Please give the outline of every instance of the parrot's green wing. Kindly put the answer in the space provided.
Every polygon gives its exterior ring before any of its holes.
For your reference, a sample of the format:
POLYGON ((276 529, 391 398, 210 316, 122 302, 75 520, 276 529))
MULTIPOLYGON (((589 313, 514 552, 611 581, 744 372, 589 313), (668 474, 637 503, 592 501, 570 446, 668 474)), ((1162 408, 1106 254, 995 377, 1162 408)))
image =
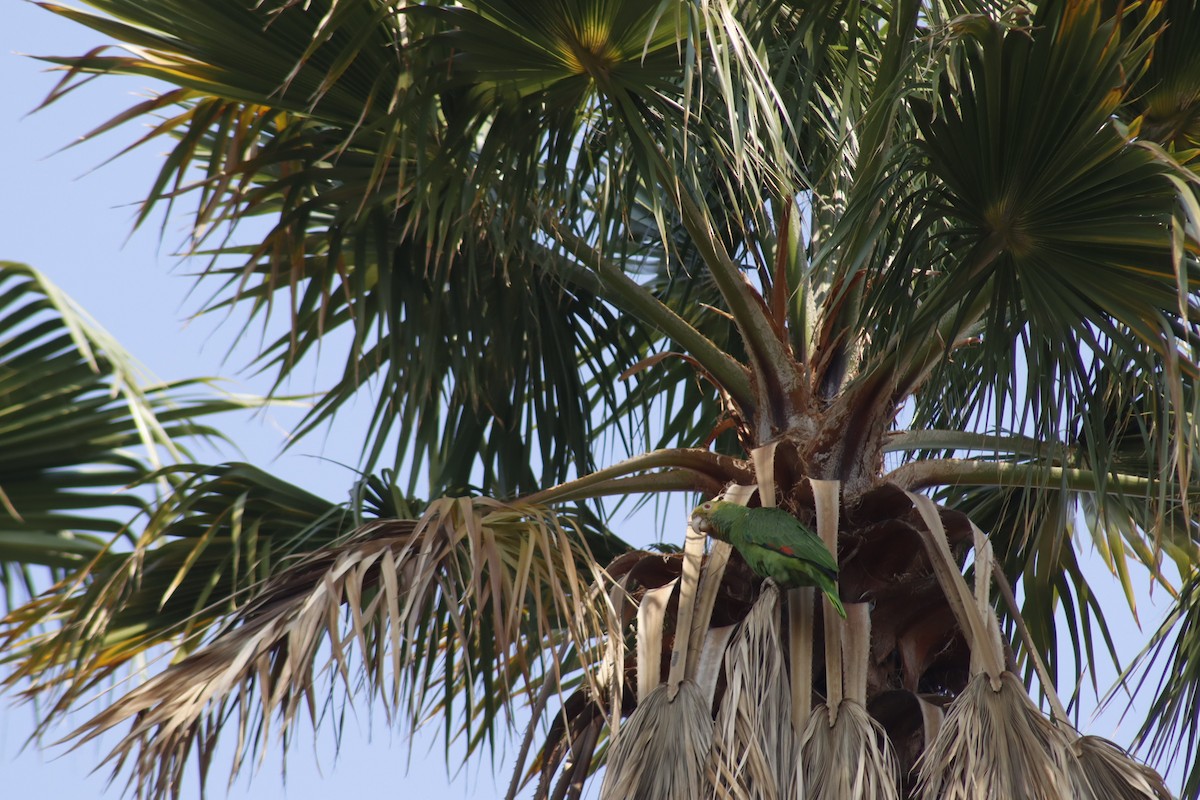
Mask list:
POLYGON ((755 573, 770 578, 783 589, 801 586, 816 586, 822 590, 843 618, 846 612, 837 591, 836 581, 838 569, 836 559, 813 532, 788 513, 776 508, 749 508, 726 501, 712 500, 702 504, 693 511, 691 522, 693 529, 732 544, 755 573))
POLYGON ((735 522, 730 533, 730 541, 756 573, 772 579, 782 588, 792 588, 800 586, 816 586, 824 593, 841 616, 846 615, 836 587, 837 562, 818 536, 788 513, 776 508, 753 508, 735 522))
POLYGON ((754 508, 748 510, 744 517, 732 526, 731 540, 738 543, 766 548, 788 557, 797 558, 807 562, 817 569, 827 573, 832 578, 837 576, 838 566, 833 556, 818 536, 790 514, 778 508, 754 508))

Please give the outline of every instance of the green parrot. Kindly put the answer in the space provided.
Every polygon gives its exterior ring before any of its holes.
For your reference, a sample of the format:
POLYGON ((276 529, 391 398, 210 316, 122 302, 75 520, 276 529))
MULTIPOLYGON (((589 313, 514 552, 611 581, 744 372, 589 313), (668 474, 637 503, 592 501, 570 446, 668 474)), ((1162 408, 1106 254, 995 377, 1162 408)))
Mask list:
POLYGON ((843 618, 846 614, 835 585, 837 562, 818 536, 790 514, 778 508, 750 508, 730 502, 715 500, 702 503, 692 513, 691 526, 696 531, 730 543, 757 574, 770 578, 782 589, 813 585, 825 593, 834 607, 843 618))

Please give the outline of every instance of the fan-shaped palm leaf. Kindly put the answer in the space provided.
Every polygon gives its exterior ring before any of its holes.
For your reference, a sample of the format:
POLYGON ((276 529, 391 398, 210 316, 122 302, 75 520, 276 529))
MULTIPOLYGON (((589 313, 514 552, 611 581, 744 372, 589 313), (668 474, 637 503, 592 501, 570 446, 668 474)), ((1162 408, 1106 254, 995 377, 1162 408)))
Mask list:
POLYGON ((132 539, 126 526, 130 518, 151 506, 155 491, 165 490, 166 482, 141 494, 122 491, 149 478, 161 459, 178 459, 186 436, 216 436, 215 430, 196 421, 202 415, 247 406, 248 402, 229 397, 189 395, 200 381, 148 386, 141 368, 105 332, 44 276, 24 265, 0 261, 0 578, 11 606, 14 590, 22 582, 31 593, 35 587, 26 565, 49 565, 57 575, 85 566, 122 536, 132 539))
MULTIPOLYGON (((743 753, 781 785, 815 683, 836 712, 843 682, 852 685, 855 721, 824 742, 850 754, 883 724, 908 765, 925 749, 924 786, 965 795, 996 742, 1019 756, 993 784, 1048 797, 1078 777, 1082 749, 1131 786, 1149 775, 1041 717, 1006 667, 981 568, 973 598, 960 576, 972 546, 984 566, 991 550, 966 515, 988 525, 1008 571, 1026 590, 1019 653, 1055 655, 1055 606, 1061 606, 1077 661, 1108 644, 1101 606, 1075 559, 1078 508, 1126 588, 1132 559, 1160 578, 1164 552, 1187 572, 1195 563, 1198 225, 1200 202, 1185 133, 1158 111, 1195 84, 1178 36, 1192 29, 1192 0, 1122 8, 1087 0, 1005 9, 986 2, 902 3, 559 0, 393 3, 359 0, 265 3, 95 0, 100 13, 59 11, 131 43, 132 55, 57 59, 72 71, 55 98, 89 73, 151 74, 179 87, 112 120, 163 114, 146 139, 172 142, 150 203, 193 195, 218 286, 209 306, 264 319, 286 304, 290 332, 269 343, 257 362, 282 380, 337 327, 352 333, 345 370, 307 419, 314 429, 364 391, 377 391, 365 462, 394 457, 395 472, 359 488, 346 506, 314 498, 243 466, 165 472, 182 486, 132 555, 97 558, 104 581, 67 585, 19 620, 18 640, 54 607, 70 635, 25 642, 28 669, 58 669, 65 703, 124 655, 177 636, 193 651, 90 722, 83 736, 128 723, 114 759, 150 795, 170 794, 192 747, 206 770, 217 723, 234 716, 255 748, 276 718, 288 728, 311 694, 325 646, 332 683, 351 689, 349 650, 358 651, 368 689, 410 724, 434 712, 473 749, 489 738, 515 698, 530 697, 538 722, 554 693, 568 695, 537 764, 526 773, 527 738, 514 784, 540 770, 539 797, 578 795, 585 775, 615 753, 606 793, 704 786, 712 715, 752 713, 734 695, 753 686, 719 652, 783 635, 772 605, 755 637, 729 636, 766 592, 735 558, 696 588, 702 542, 693 535, 683 556, 627 553, 610 565, 617 584, 590 581, 624 548, 586 510, 577 529, 537 504, 757 483, 760 502, 819 525, 839 559, 839 584, 860 623, 843 660, 834 618, 824 622, 825 673, 807 668, 817 634, 803 612, 770 656, 793 669, 792 712, 742 720, 717 761, 730 777, 743 753), (446 498, 408 522, 401 497, 423 483, 456 496, 471 486, 528 503, 446 498), (262 241, 243 246, 205 234, 259 214, 274 224, 262 241), (666 782, 643 765, 676 744, 681 757, 666 782), (981 737, 971 715, 1008 728, 1008 737, 981 737), (597 470, 614 441, 633 457, 597 470), (683 721, 687 738, 660 743, 659 729, 683 721), (887 435, 911 399, 911 431, 887 435), (131 629, 153 607, 162 620, 131 629)), ((1196 677, 1184 668, 1165 695, 1184 707, 1196 677)), ((896 784, 881 757, 878 782, 896 784)))
MULTIPOLYGON (((208 765, 213 725, 236 713, 239 734, 233 769, 238 770, 247 751, 267 742, 275 715, 284 729, 293 727, 302 708, 314 712, 314 683, 324 670, 353 692, 351 653, 356 652, 363 665, 363 678, 389 709, 415 727, 434 709, 445 715, 449 743, 461 714, 469 750, 474 750, 521 694, 536 689, 535 678, 550 670, 542 651, 572 643, 567 671, 586 663, 609 625, 604 607, 587 588, 597 576, 586 572, 594 560, 573 524, 535 506, 510 506, 486 500, 448 499, 433 502, 419 520, 378 520, 339 536, 338 510, 254 473, 228 474, 224 481, 249 487, 240 497, 248 513, 243 519, 226 512, 241 509, 226 488, 225 513, 208 525, 203 514, 182 517, 167 528, 187 541, 188 531, 222 531, 245 547, 250 541, 281 546, 282 565, 276 566, 264 555, 248 566, 274 573, 243 591, 236 604, 202 607, 185 621, 193 626, 210 614, 225 612, 220 634, 133 691, 78 731, 86 740, 126 720, 133 725, 112 754, 116 772, 129 764, 131 784, 148 797, 170 797, 177 793, 187 756, 195 750, 208 765)), ((152 551, 138 555, 159 571, 173 558, 152 551)), ((205 578, 211 571, 185 562, 177 575, 192 571, 205 578)), ((237 562, 238 551, 217 539, 215 543, 237 562)), ((34 643, 54 655, 53 643, 34 643)))

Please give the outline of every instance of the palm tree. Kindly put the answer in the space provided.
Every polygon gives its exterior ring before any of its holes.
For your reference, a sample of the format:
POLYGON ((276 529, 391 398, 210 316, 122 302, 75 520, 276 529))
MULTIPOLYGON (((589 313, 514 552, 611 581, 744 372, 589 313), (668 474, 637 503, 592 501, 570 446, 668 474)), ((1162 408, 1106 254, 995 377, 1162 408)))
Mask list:
POLYGON ((188 457, 182 443, 189 438, 220 437, 215 429, 198 423, 199 417, 248 406, 247 400, 219 396, 200 380, 151 385, 138 364, 114 340, 43 275, 26 265, 0 260, 0 421, 0 501, 5 511, 0 529, 0 578, 5 589, 5 609, 17 604, 21 589, 31 598, 41 578, 65 580, 112 546, 133 545, 126 522, 132 513, 147 511, 172 490, 170 476, 160 472, 164 465, 188 457), (145 491, 121 491, 138 485, 145 491))
MULTIPOLYGON (((133 546, 88 554, 53 591, 9 612, 2 645, 12 653, 10 681, 60 715, 147 649, 172 648, 174 663, 112 703, 76 732, 83 741, 119 725, 124 732, 110 757, 140 796, 174 796, 192 754, 204 775, 219 735, 237 740, 235 764, 323 704, 314 687, 371 695, 409 725, 437 715, 472 754, 486 750, 523 705, 531 712, 509 795, 532 783, 536 798, 576 797, 603 764, 602 797, 1169 797, 1160 777, 1112 743, 1079 734, 1056 688, 1070 666, 1109 656, 1155 695, 1137 744, 1194 765, 1200 685, 1197 396, 1200 240, 1200 9, 1193 0, 1123 4, 1078 0, 1012 7, 990 2, 483 0, 453 4, 367 0, 87 0, 96 11, 47 8, 114 37, 126 50, 49 59, 66 69, 52 102, 92 75, 141 74, 171 86, 92 132, 142 118, 170 149, 144 207, 189 198, 212 308, 251 322, 286 313, 291 331, 263 347, 257 362, 283 380, 336 329, 352 333, 343 378, 319 398, 298 435, 317 429, 361 394, 375 402, 359 480, 343 504, 314 497, 245 465, 174 465, 168 494, 140 516, 133 546), (611 529, 613 497, 634 502, 679 493, 782 508, 816 531, 837 556, 845 620, 804 587, 781 590, 752 572, 737 553, 664 516, 655 551, 632 548, 611 529), (1086 531, 1127 593, 1139 564, 1174 597, 1174 609, 1136 665, 1121 659, 1075 550, 1086 531), (238 222, 261 216, 271 225, 259 242, 238 239, 238 222)), ((1182 794, 1200 798, 1200 766, 1189 767, 1182 794)))

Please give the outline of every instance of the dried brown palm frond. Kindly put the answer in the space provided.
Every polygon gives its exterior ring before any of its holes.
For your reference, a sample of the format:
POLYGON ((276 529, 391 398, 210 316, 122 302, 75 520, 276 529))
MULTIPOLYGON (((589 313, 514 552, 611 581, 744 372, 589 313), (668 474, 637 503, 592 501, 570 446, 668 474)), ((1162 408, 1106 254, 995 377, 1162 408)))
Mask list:
MULTIPOLYGON (((1073 751, 1078 759, 1079 769, 1077 773, 1080 788, 1087 787, 1093 800, 1172 800, 1172 795, 1157 771, 1139 762, 1120 746, 1104 738, 1095 736, 1082 736, 1074 742, 1073 751)), ((1086 797, 1081 790, 1076 796, 1086 797)))
MULTIPOLYGON (((537 781, 532 797, 536 800, 546 800, 557 795, 564 782, 570 783, 574 778, 571 774, 587 764, 585 775, 591 771, 591 765, 607 745, 607 738, 602 736, 608 718, 604 711, 587 690, 581 688, 562 700, 560 708, 550 716, 550 725, 547 731, 542 724, 540 711, 536 708, 526 731, 525 741, 531 743, 538 733, 544 731, 544 742, 534 763, 526 771, 525 762, 528 755, 524 741, 513 773, 506 798, 513 800, 534 777, 537 781)), ((555 687, 547 685, 543 687, 548 697, 555 687)))
MULTIPOLYGON (((899 797, 899 768, 890 740, 883 729, 866 710, 868 660, 870 656, 870 613, 867 604, 847 604, 847 620, 840 619, 826 598, 823 602, 824 618, 826 702, 811 712, 800 743, 800 762, 790 794, 837 800, 891 800, 899 797)), ((837 553, 840 484, 835 481, 812 480, 811 484, 816 508, 818 533, 832 552, 837 553)))
MULTIPOLYGON (((796 752, 795 737, 789 720, 790 692, 780 639, 780 591, 769 580, 746 617, 740 624, 724 655, 725 690, 717 716, 708 768, 713 797, 731 800, 781 797, 795 771, 796 752)), ((745 504, 756 489, 763 507, 776 507, 775 454, 778 444, 777 440, 752 450, 751 459, 755 470, 756 486, 735 486, 727 490, 724 499, 745 504)))
MULTIPOLYGON (((97 552, 94 558, 0 621, 0 650, 13 668, 2 682, 46 710, 39 732, 55 717, 62 716, 101 687, 120 678, 160 646, 179 647, 179 658, 200 644, 238 608, 254 601, 266 584, 266 576, 274 575, 300 555, 343 542, 356 526, 349 508, 308 493, 247 464, 230 463, 217 466, 177 465, 161 473, 173 488, 152 511, 129 526, 129 550, 119 538, 97 552)), ((414 508, 401 501, 387 516, 412 519, 414 508)), ((369 493, 377 483, 368 477, 359 485, 369 493)), ((406 524, 394 518, 392 526, 406 524)))
POLYGON ((361 688, 351 675, 351 655, 357 649, 364 684, 382 699, 389 716, 402 715, 414 726, 444 698, 457 695, 466 722, 506 712, 512 700, 536 686, 535 676, 554 673, 540 653, 556 654, 565 641, 585 663, 611 622, 602 594, 588 591, 599 575, 581 574, 579 565, 592 563, 582 538, 545 508, 461 497, 434 501, 418 524, 381 522, 364 527, 342 544, 305 557, 275 577, 255 601, 242 608, 213 640, 122 698, 74 733, 84 742, 127 720, 132 725, 108 757, 117 773, 128 766, 130 784, 142 798, 170 797, 180 784, 188 753, 195 752, 202 779, 216 744, 216 725, 236 721, 232 779, 249 753, 269 741, 274 718, 284 732, 296 724, 301 709, 316 715, 315 682, 323 670, 340 677, 349 690, 361 688), (481 680, 488 680, 488 692, 473 691, 481 680), (328 662, 318 666, 323 647, 328 649, 328 662))
POLYGON ((741 625, 725 653, 726 688, 717 715, 708 767, 713 797, 723 800, 773 800, 787 796, 785 791, 795 770, 796 745, 789 714, 790 694, 780 638, 779 591, 769 581, 750 613, 741 625))
MULTIPOLYGON (((723 654, 728 646, 733 627, 724 624, 711 631, 712 617, 731 551, 721 547, 706 562, 704 555, 707 537, 688 527, 678 580, 678 604, 671 632, 669 664, 664 684, 661 657, 667 631, 667 609, 673 582, 643 593, 638 611, 637 651, 638 702, 628 722, 613 730, 601 798, 672 799, 710 794, 705 768, 713 735, 712 707, 723 654)), ((724 496, 732 502, 746 503, 755 487, 733 485, 724 496)))
POLYGON ((712 700, 685 672, 705 538, 689 528, 679 585, 680 595, 668 680, 661 684, 659 663, 664 634, 664 611, 672 584, 644 594, 638 614, 638 704, 630 720, 612 733, 612 743, 600 798, 670 799, 680 797, 699 797, 704 782, 703 765, 710 746, 713 725, 710 710, 712 700))
POLYGON ((978 674, 952 703, 935 740, 926 750, 919 763, 919 796, 925 800, 990 800, 994 798, 1027 798, 1031 800, 1058 800, 1075 795, 1069 775, 1071 739, 1033 704, 1020 680, 1009 671, 999 675, 1000 690, 994 689, 992 678, 984 673, 978 674))
POLYGON ((1055 722, 1073 741, 1068 764, 1073 787, 1073 796, 1095 800, 1168 800, 1172 797, 1159 773, 1138 761, 1125 750, 1109 740, 1094 736, 1081 736, 1069 726, 1067 714, 1046 667, 1019 612, 1012 589, 999 565, 991 560, 992 550, 983 533, 973 525, 977 555, 977 583, 984 574, 993 577, 1008 606, 1043 690, 1053 709, 1055 722))
MULTIPOLYGON (((527 724, 506 797, 512 800, 533 778, 537 780, 533 796, 537 800, 559 796, 559 789, 573 784, 569 773, 579 771, 585 761, 590 765, 598 748, 607 748, 607 735, 598 734, 617 728, 623 715, 636 706, 639 664, 636 656, 629 658, 625 636, 608 636, 603 644, 604 653, 594 680, 562 699, 558 710, 550 716, 549 729, 543 726, 543 715, 552 696, 562 687, 549 681, 543 683, 527 724), (540 736, 542 743, 532 765, 525 769, 531 745, 540 736), (597 685, 607 689, 599 696, 592 688, 597 685), (584 752, 584 745, 592 746, 591 752, 584 752), (594 737, 591 730, 598 725, 599 729, 594 737)), ((610 608, 618 630, 624 631, 637 620, 638 630, 661 630, 663 618, 682 571, 679 556, 643 551, 631 551, 620 556, 608 566, 610 608), (658 613, 658 627, 644 621, 650 613, 658 613)), ((647 695, 657 681, 649 681, 649 675, 661 675, 661 652, 656 651, 642 662, 647 695)), ((661 648, 660 633, 654 643, 661 648)), ((648 641, 634 647, 648 648, 648 641)))
POLYGON ((980 800, 1003 797, 1055 800, 1074 796, 1070 774, 1072 737, 1043 714, 1033 703, 1019 679, 1006 669, 997 620, 987 598, 991 578, 990 547, 975 528, 977 566, 975 592, 971 592, 950 553, 945 530, 935 505, 928 497, 909 494, 925 524, 924 541, 933 569, 958 623, 970 643, 972 680, 951 704, 934 740, 928 744, 918 763, 918 793, 926 800, 980 800))
POLYGON ((824 708, 816 709, 810 719, 801 746, 805 784, 804 796, 826 800, 896 800, 900 797, 898 766, 886 733, 857 700, 845 699, 840 703, 836 723, 831 724, 824 708))
MULTIPOLYGON (((536 777, 535 798, 550 799, 563 781, 568 764, 577 764, 584 756, 581 749, 587 729, 600 717, 607 725, 597 743, 596 758, 603 758, 609 745, 613 723, 636 711, 639 682, 644 681, 642 696, 648 696, 659 683, 670 679, 669 665, 683 642, 673 636, 683 604, 680 587, 685 571, 685 554, 632 551, 620 556, 607 566, 610 607, 622 630, 636 623, 636 644, 621 637, 609 637, 604 645, 605 655, 592 683, 606 688, 600 696, 584 685, 565 699, 557 712, 550 714, 550 728, 543 735, 537 756, 527 770, 520 756, 512 785, 517 790, 536 777)), ((723 690, 723 662, 728 643, 760 593, 762 579, 739 560, 729 561, 730 546, 717 542, 704 563, 695 592, 685 674, 709 700, 723 690)), ((526 741, 542 732, 536 702, 526 741)), ((726 495, 748 499, 755 487, 740 487, 745 491, 735 495, 733 489, 726 495)))
POLYGON ((873 800, 897 800, 900 796, 900 776, 899 763, 890 738, 880 724, 866 710, 867 684, 867 661, 870 656, 870 618, 867 603, 848 604, 845 637, 841 643, 843 675, 838 678, 825 677, 827 685, 840 684, 845 694, 835 708, 828 702, 815 710, 810 717, 801 742, 802 763, 800 769, 807 796, 836 800, 858 798, 873 800))
POLYGON ((928 744, 918 763, 918 793, 927 800, 981 800, 998 797, 1014 797, 1048 800, 1072 796, 1069 772, 1071 738, 1035 706, 1017 677, 1007 670, 996 619, 987 599, 990 576, 990 546, 979 546, 981 534, 976 530, 977 562, 975 593, 971 593, 948 548, 946 532, 934 503, 927 497, 909 494, 925 524, 924 543, 934 571, 958 623, 970 643, 972 679, 953 702, 933 741, 928 744))
POLYGON ((698 798, 705 795, 704 766, 710 750, 713 731, 710 703, 696 683, 685 680, 676 687, 673 699, 668 684, 660 684, 640 703, 631 718, 622 725, 619 736, 613 740, 608 756, 607 767, 600 793, 601 800, 676 800, 680 798, 698 798))

